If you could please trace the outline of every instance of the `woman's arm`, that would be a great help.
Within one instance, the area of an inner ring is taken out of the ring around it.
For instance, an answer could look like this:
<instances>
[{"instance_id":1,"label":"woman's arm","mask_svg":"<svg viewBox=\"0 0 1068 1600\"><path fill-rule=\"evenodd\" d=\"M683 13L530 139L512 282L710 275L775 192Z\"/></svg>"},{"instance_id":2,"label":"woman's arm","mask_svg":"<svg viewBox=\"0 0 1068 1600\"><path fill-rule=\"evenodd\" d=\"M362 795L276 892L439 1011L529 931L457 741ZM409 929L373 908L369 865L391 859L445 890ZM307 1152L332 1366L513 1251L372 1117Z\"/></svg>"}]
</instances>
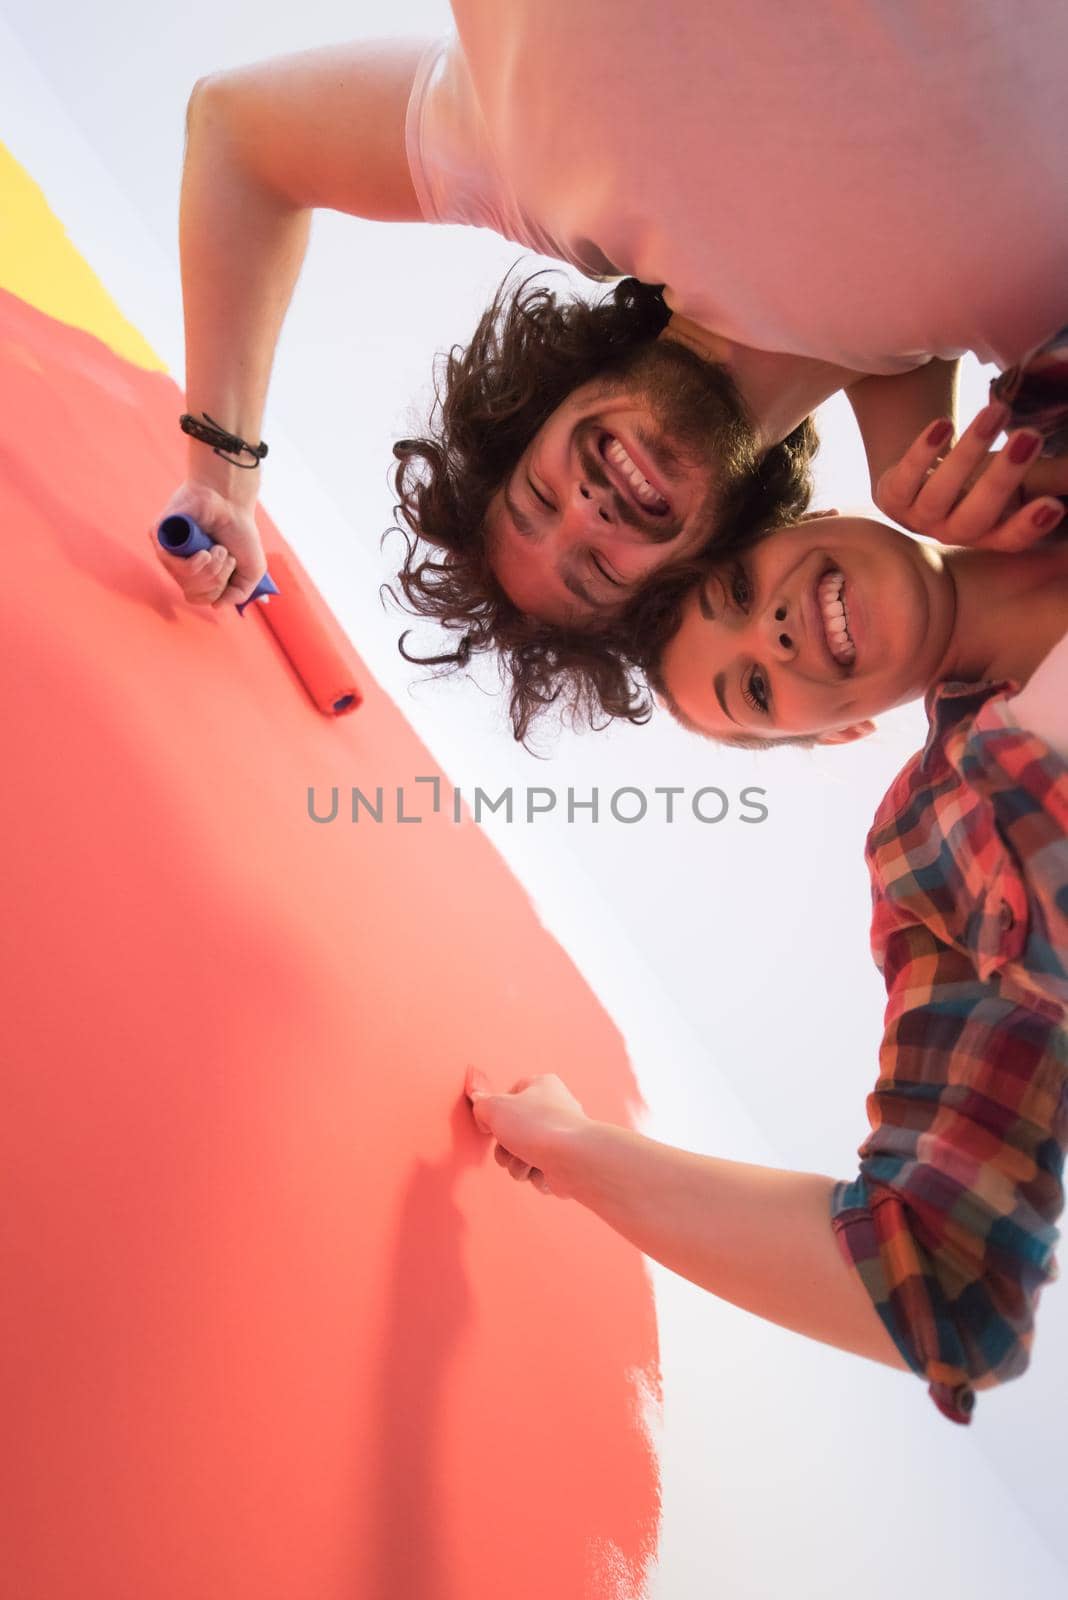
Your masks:
<instances>
[{"instance_id":1,"label":"woman's arm","mask_svg":"<svg viewBox=\"0 0 1068 1600\"><path fill-rule=\"evenodd\" d=\"M845 1264L830 1223L832 1179L713 1158L670 1147L629 1130L591 1121L565 1150L564 1158L574 1197L644 1253L704 1289L760 1317L827 1344L903 1370L909 1369L880 1321L858 1276Z\"/></svg>"},{"instance_id":2,"label":"woman's arm","mask_svg":"<svg viewBox=\"0 0 1068 1600\"><path fill-rule=\"evenodd\" d=\"M647 1255L722 1299L809 1337L903 1370L909 1369L882 1324L857 1274L849 1268L835 1239L831 1221L832 1179L706 1157L671 1147L629 1130L589 1119L556 1075L548 1075L519 1084L511 1094L490 1094L482 1074L471 1073L466 1087L478 1126L498 1140L498 1160L518 1179L527 1178L560 1198L575 1198Z\"/></svg>"}]
</instances>

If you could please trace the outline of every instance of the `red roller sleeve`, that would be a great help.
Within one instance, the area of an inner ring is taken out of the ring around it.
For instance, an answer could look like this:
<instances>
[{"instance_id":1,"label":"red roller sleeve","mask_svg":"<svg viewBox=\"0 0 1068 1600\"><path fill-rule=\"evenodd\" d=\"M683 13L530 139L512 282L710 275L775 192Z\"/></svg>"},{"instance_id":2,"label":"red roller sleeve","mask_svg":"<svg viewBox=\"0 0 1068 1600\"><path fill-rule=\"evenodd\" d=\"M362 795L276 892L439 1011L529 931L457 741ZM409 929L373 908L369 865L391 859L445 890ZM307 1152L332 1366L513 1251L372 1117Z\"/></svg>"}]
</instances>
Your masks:
<instances>
[{"instance_id":1,"label":"red roller sleeve","mask_svg":"<svg viewBox=\"0 0 1068 1600\"><path fill-rule=\"evenodd\" d=\"M308 578L291 555L280 549L271 549L268 560L280 592L256 607L318 709L326 715L343 715L354 710L363 702L356 678L355 652L347 636Z\"/></svg>"}]
</instances>

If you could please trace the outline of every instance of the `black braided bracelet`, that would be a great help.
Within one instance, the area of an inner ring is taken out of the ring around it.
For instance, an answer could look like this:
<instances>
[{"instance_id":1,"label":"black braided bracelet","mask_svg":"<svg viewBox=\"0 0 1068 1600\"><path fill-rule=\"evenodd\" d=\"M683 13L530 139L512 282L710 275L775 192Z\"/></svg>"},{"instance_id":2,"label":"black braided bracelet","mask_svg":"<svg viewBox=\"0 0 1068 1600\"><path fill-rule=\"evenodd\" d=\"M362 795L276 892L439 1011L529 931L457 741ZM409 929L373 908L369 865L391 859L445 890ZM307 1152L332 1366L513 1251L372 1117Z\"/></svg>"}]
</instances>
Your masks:
<instances>
[{"instance_id":1,"label":"black braided bracelet","mask_svg":"<svg viewBox=\"0 0 1068 1600\"><path fill-rule=\"evenodd\" d=\"M180 415L180 426L183 432L199 441L214 447L214 453L242 470L255 470L268 453L268 446L264 441L255 447L238 436L222 428L206 413L202 413L203 421L189 414ZM231 456L238 456L245 452L254 457L250 465L238 460L231 460Z\"/></svg>"}]
</instances>

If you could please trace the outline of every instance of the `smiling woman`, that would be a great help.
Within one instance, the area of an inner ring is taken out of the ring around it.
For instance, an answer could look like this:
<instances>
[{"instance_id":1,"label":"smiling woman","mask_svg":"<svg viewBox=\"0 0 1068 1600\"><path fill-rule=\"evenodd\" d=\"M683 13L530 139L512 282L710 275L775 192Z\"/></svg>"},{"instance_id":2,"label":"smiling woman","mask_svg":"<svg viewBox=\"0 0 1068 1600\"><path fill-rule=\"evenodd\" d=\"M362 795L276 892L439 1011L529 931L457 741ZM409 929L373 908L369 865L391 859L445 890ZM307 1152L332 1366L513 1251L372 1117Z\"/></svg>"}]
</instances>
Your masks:
<instances>
[{"instance_id":1,"label":"smiling woman","mask_svg":"<svg viewBox=\"0 0 1068 1600\"><path fill-rule=\"evenodd\" d=\"M719 1297L809 1337L922 1375L937 1408L956 1424L970 1422L978 1391L1023 1374L1029 1362L1039 1295L1053 1277L1068 1131L1068 783L1065 680L1068 669L1068 547L1012 552L929 547L881 523L828 516L775 531L752 548L653 584L661 614L645 613L667 643L654 658L654 680L688 726L729 743L845 742L873 729L870 716L926 690L931 733L879 806L866 846L874 909L870 948L887 984L886 1024L858 1175L848 1181L701 1156L592 1119L555 1074L521 1080L505 1095L473 1076L466 1086L478 1127L497 1140L497 1163L544 1195L576 1200L648 1255Z\"/></svg>"},{"instance_id":2,"label":"smiling woman","mask_svg":"<svg viewBox=\"0 0 1068 1600\"><path fill-rule=\"evenodd\" d=\"M1025 683L1068 626L1068 551L1063 546L1016 554L928 546L884 524L862 518L811 519L767 537L747 553L708 569L680 602L677 627L652 667L651 679L677 716L691 729L726 741L846 743L874 731L874 716L921 696L937 682L1011 679Z\"/></svg>"},{"instance_id":3,"label":"smiling woman","mask_svg":"<svg viewBox=\"0 0 1068 1600\"><path fill-rule=\"evenodd\" d=\"M710 570L684 602L679 628L662 654L657 680L692 726L713 736L737 731L769 740L801 735L832 743L847 742L871 730L870 717L921 695L949 661L956 610L955 553L923 544L883 524L863 519L812 519L768 537L750 551Z\"/></svg>"}]
</instances>

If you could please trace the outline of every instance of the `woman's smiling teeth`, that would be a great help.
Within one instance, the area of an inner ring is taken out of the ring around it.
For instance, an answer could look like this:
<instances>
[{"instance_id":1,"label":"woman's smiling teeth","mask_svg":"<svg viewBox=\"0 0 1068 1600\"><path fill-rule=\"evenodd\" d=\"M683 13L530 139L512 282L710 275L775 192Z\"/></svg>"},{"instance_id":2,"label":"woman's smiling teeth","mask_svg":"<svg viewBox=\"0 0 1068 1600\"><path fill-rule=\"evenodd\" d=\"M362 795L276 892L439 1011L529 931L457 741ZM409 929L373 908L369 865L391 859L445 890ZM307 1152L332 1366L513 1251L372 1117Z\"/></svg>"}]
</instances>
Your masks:
<instances>
[{"instance_id":1,"label":"woman's smiling teeth","mask_svg":"<svg viewBox=\"0 0 1068 1600\"><path fill-rule=\"evenodd\" d=\"M836 569L831 569L818 584L817 594L828 647L835 659L845 666L855 661L856 650L848 628L848 616L843 598L845 580L843 574Z\"/></svg>"},{"instance_id":2,"label":"woman's smiling teeth","mask_svg":"<svg viewBox=\"0 0 1068 1600\"><path fill-rule=\"evenodd\" d=\"M619 441L611 435L606 435L602 448L603 455L621 474L630 486L637 501L646 510L656 515L665 515L671 510L670 505L648 481L640 471Z\"/></svg>"}]
</instances>

